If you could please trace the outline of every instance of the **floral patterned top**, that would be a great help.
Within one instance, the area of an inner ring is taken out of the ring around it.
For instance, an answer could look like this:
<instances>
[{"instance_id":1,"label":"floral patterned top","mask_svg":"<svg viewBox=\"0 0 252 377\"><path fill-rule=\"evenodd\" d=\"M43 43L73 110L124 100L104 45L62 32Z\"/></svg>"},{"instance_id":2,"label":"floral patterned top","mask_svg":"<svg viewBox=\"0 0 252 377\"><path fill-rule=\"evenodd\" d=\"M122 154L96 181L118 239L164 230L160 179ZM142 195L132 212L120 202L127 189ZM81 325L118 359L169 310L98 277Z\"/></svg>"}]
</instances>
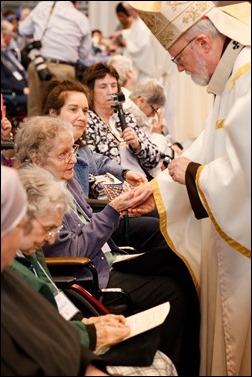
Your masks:
<instances>
[{"instance_id":1,"label":"floral patterned top","mask_svg":"<svg viewBox=\"0 0 252 377\"><path fill-rule=\"evenodd\" d=\"M121 137L122 132L118 113L116 112L111 116L109 124L106 124L98 115L95 111L89 110L89 116L86 134L86 139L88 147L93 151L103 154L110 158L115 160L119 164L121 164L120 147L123 141ZM160 160L160 152L157 146L150 141L142 129L138 125L132 113L125 113L125 119L127 126L132 127L137 135L142 149L138 152L134 152L130 147L128 149L132 155L138 162L138 163L144 170L148 171L155 167ZM127 165L123 167L127 169Z\"/></svg>"}]
</instances>

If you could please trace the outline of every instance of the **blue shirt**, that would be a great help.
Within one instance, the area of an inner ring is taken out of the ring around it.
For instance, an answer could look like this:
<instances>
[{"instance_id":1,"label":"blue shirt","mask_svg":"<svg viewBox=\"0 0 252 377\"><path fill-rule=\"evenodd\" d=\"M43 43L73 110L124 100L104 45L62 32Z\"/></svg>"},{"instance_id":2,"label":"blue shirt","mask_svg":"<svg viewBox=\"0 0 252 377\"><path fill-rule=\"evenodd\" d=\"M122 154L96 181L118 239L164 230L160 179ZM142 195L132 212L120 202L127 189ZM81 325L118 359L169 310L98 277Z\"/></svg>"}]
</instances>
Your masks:
<instances>
[{"instance_id":1,"label":"blue shirt","mask_svg":"<svg viewBox=\"0 0 252 377\"><path fill-rule=\"evenodd\" d=\"M115 161L107 157L102 154L93 152L88 146L83 146L79 148L77 156L77 162L75 165L75 177L81 186L87 198L89 195L89 173L96 175L102 175L106 173L110 173L120 180L122 179L123 168Z\"/></svg>"}]
</instances>

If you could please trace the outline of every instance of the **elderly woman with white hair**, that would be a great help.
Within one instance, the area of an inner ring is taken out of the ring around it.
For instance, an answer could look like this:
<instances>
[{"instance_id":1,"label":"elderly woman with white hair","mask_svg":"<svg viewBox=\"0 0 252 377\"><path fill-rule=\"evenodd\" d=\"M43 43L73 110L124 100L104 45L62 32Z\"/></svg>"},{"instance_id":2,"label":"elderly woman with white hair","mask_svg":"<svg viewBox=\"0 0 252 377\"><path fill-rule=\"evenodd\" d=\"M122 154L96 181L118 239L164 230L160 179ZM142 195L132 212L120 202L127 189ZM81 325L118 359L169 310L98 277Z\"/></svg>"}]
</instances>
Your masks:
<instances>
[{"instance_id":1,"label":"elderly woman with white hair","mask_svg":"<svg viewBox=\"0 0 252 377\"><path fill-rule=\"evenodd\" d=\"M36 292L13 271L7 266L12 260L20 246L23 239L24 229L26 225L27 195L18 177L16 170L1 165L1 375L24 375L28 376L43 375L79 376L88 375L103 376L108 374L96 368L95 364L102 365L98 357L82 346L78 332L69 325L46 300Z\"/></svg>"},{"instance_id":2,"label":"elderly woman with white hair","mask_svg":"<svg viewBox=\"0 0 252 377\"><path fill-rule=\"evenodd\" d=\"M173 146L174 140L171 139L170 135L164 135L165 124L165 120L163 116L163 110L166 103L166 94L163 85L158 80L153 78L154 79L146 79L142 80L136 84L123 105L124 111L129 112L133 114L139 126L143 129L149 140L157 146L161 152L163 158L166 154L172 157L172 153L171 148L175 148L176 152L181 153L181 150ZM162 158L158 165L154 168L150 170L150 174L154 177L161 172L161 168L163 161Z\"/></svg>"}]
</instances>

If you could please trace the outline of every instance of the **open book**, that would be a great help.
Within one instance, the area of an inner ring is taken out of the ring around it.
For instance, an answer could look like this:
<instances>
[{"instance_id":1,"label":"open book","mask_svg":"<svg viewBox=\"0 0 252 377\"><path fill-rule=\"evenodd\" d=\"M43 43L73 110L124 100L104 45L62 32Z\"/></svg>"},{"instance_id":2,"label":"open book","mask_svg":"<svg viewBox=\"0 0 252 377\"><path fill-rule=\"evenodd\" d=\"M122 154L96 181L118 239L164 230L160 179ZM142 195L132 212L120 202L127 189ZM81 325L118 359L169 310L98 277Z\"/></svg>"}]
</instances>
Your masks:
<instances>
[{"instance_id":1,"label":"open book","mask_svg":"<svg viewBox=\"0 0 252 377\"><path fill-rule=\"evenodd\" d=\"M129 335L120 341L123 341L158 326L163 323L167 316L170 310L170 305L169 301L164 303L156 306L139 313L133 315L126 318L126 324L130 326L130 330L131 330ZM103 354L108 351L113 344L104 344L98 348L95 352L98 356L99 355Z\"/></svg>"}]
</instances>

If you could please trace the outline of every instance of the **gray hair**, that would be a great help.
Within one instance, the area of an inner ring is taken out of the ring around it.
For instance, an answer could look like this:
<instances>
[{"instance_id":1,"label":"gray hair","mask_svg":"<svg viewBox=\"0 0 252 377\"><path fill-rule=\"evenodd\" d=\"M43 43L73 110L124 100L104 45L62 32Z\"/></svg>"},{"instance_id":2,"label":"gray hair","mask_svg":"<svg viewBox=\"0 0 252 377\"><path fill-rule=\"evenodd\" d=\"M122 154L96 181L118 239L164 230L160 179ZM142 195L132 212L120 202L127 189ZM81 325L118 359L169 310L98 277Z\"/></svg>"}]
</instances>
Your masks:
<instances>
[{"instance_id":1,"label":"gray hair","mask_svg":"<svg viewBox=\"0 0 252 377\"><path fill-rule=\"evenodd\" d=\"M6 20L2 20L1 23L1 31L3 34L7 34L12 32L14 28L11 22L10 22Z\"/></svg>"},{"instance_id":2,"label":"gray hair","mask_svg":"<svg viewBox=\"0 0 252 377\"><path fill-rule=\"evenodd\" d=\"M16 154L17 158L20 163L28 162L32 162L32 157L35 156L39 158L41 163L45 162L48 156L54 145L55 139L63 139L66 135L73 136L73 128L71 124L60 119L48 116L37 116L28 118L21 124L16 132L15 139L15 146Z\"/></svg>"},{"instance_id":3,"label":"gray hair","mask_svg":"<svg viewBox=\"0 0 252 377\"><path fill-rule=\"evenodd\" d=\"M132 92L129 97L132 100L136 99L142 96L146 99L147 104L151 105L156 104L162 107L165 105L166 99L164 88L157 79L146 79L141 81L134 87L134 88Z\"/></svg>"},{"instance_id":4,"label":"gray hair","mask_svg":"<svg viewBox=\"0 0 252 377\"><path fill-rule=\"evenodd\" d=\"M28 202L28 209L27 214L30 219L41 215L45 215L54 212L64 215L73 205L73 199L69 191L63 181L58 180L48 171L36 165L30 164L26 164L17 169L18 175L21 182L26 191Z\"/></svg>"},{"instance_id":5,"label":"gray hair","mask_svg":"<svg viewBox=\"0 0 252 377\"><path fill-rule=\"evenodd\" d=\"M113 65L119 75L119 79L118 81L121 87L126 85L128 78L127 76L128 72L133 72L133 68L132 61L130 58L120 55L115 55L111 57L109 61L109 64Z\"/></svg>"},{"instance_id":6,"label":"gray hair","mask_svg":"<svg viewBox=\"0 0 252 377\"><path fill-rule=\"evenodd\" d=\"M202 19L195 24L187 31L185 35L188 40L188 41L197 36L198 34L203 33L212 37L216 37L221 34L220 33L211 21L212 20L206 19Z\"/></svg>"}]
</instances>

